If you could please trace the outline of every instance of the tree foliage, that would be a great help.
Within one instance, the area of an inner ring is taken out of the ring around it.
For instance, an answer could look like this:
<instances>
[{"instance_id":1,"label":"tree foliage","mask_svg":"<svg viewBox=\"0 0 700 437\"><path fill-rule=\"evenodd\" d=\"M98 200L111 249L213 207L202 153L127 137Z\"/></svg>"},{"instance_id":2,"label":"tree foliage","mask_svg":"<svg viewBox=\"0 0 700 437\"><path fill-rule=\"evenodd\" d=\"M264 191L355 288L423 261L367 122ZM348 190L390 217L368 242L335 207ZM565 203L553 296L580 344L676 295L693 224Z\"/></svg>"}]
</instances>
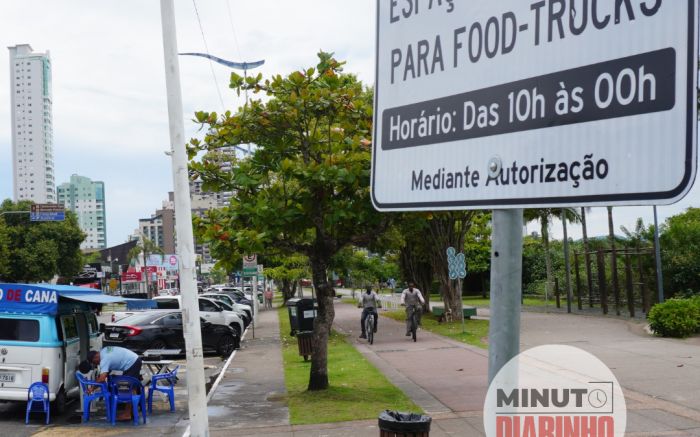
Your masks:
<instances>
[{"instance_id":1,"label":"tree foliage","mask_svg":"<svg viewBox=\"0 0 700 437\"><path fill-rule=\"evenodd\" d=\"M671 294L695 294L700 293L700 244L700 208L688 208L684 213L668 218L662 228L661 239L662 258L664 269L664 278Z\"/></svg>"},{"instance_id":2,"label":"tree foliage","mask_svg":"<svg viewBox=\"0 0 700 437\"><path fill-rule=\"evenodd\" d=\"M372 117L372 94L352 75L343 72L342 65L329 54L320 52L318 66L284 76L278 75L264 81L261 75L247 79L232 73L230 86L238 92L251 89L255 95L246 106L234 114L227 112L222 117L215 113L199 112L194 115L207 133L203 140L192 139L189 146L192 177L201 177L205 189L236 192L229 207L201 219L198 226L205 229L210 241L225 241L238 251L251 253L273 248L282 253L298 253L309 257L319 308L314 328L314 348L309 385L310 391L328 387L327 342L334 315L332 287L328 280L328 268L334 255L347 245L366 246L384 230L387 218L374 211L369 196L370 162L370 141ZM257 146L252 156L239 162L226 172L209 160L206 154L232 145L252 143ZM258 94L266 94L267 100L259 99ZM203 154L203 159L198 162L195 157Z\"/></svg>"},{"instance_id":3,"label":"tree foliage","mask_svg":"<svg viewBox=\"0 0 700 437\"><path fill-rule=\"evenodd\" d=\"M77 218L73 212L66 211L65 220L60 222L31 222L28 214L5 214L0 220L0 275L5 282L42 282L51 280L54 276L73 277L79 272L82 266L82 255L79 246L86 236L79 228ZM21 211L29 211L32 203L27 201L22 201L15 203L10 200L5 200L0 207L0 212Z\"/></svg>"}]
</instances>

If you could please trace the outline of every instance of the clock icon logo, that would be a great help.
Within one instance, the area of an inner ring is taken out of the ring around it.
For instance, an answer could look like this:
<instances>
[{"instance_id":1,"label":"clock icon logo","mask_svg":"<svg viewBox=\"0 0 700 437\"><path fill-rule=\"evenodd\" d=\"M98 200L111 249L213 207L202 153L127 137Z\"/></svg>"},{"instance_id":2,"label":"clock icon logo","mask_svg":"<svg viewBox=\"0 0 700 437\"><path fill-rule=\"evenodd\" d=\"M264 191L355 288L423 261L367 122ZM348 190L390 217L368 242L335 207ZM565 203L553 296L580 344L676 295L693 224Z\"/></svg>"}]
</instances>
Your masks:
<instances>
[{"instance_id":1,"label":"clock icon logo","mask_svg":"<svg viewBox=\"0 0 700 437\"><path fill-rule=\"evenodd\" d=\"M603 407L607 402L607 396L605 392L599 389L596 389L589 392L588 399L589 403L592 407L597 409Z\"/></svg>"}]
</instances>

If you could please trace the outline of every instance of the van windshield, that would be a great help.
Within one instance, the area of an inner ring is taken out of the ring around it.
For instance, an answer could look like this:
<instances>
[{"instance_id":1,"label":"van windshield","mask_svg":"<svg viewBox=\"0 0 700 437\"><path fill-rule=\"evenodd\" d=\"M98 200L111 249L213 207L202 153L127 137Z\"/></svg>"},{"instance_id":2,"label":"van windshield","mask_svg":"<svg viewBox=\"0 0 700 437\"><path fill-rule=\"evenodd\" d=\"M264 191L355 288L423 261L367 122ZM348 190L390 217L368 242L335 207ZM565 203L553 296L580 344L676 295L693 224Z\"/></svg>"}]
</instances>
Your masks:
<instances>
[{"instance_id":1,"label":"van windshield","mask_svg":"<svg viewBox=\"0 0 700 437\"><path fill-rule=\"evenodd\" d=\"M19 341L35 342L39 340L39 323L37 320L23 319L0 319L0 340Z\"/></svg>"}]
</instances>

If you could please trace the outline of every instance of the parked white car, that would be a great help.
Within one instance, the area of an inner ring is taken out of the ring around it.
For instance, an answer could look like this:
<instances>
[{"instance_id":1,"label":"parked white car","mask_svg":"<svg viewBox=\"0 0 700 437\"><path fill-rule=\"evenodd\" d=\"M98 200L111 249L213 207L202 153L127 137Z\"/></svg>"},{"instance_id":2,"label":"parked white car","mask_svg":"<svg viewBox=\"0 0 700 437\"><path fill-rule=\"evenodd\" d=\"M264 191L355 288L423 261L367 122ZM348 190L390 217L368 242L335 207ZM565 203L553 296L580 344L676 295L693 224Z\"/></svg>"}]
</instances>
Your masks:
<instances>
[{"instance_id":1,"label":"parked white car","mask_svg":"<svg viewBox=\"0 0 700 437\"><path fill-rule=\"evenodd\" d=\"M238 336L242 335L245 329L245 324L240 316L236 312L227 310L215 300L202 297L198 297L200 315L203 319L214 324L230 326L235 331ZM159 309L181 309L181 296L159 296L152 299L157 303Z\"/></svg>"},{"instance_id":2,"label":"parked white car","mask_svg":"<svg viewBox=\"0 0 700 437\"><path fill-rule=\"evenodd\" d=\"M205 293L199 296L219 301L222 301L232 307L234 311L238 313L241 316L247 318L248 322L252 319L252 309L249 305L241 304L236 303L231 297L225 294L215 293Z\"/></svg>"}]
</instances>

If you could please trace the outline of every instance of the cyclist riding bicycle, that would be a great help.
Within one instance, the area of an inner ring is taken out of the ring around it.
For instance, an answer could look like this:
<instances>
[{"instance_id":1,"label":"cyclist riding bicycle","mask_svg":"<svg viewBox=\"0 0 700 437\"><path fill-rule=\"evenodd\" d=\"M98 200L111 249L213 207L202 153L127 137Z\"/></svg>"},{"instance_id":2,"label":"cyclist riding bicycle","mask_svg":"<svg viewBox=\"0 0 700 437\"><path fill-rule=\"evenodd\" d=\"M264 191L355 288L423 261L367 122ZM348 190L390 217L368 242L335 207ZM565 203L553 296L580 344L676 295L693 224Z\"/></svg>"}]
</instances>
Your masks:
<instances>
[{"instance_id":1,"label":"cyclist riding bicycle","mask_svg":"<svg viewBox=\"0 0 700 437\"><path fill-rule=\"evenodd\" d=\"M408 282L408 289L404 289L401 295L401 304L406 306L406 336L411 336L411 324L410 315L411 307L414 307L417 325L420 325L421 311L422 306L425 302L420 290L416 288L414 282Z\"/></svg>"},{"instance_id":2,"label":"cyclist riding bicycle","mask_svg":"<svg viewBox=\"0 0 700 437\"><path fill-rule=\"evenodd\" d=\"M380 308L380 303L378 295L373 291L371 286L366 286L366 292L361 295L359 299L358 307L363 308L361 319L361 328L362 332L359 338L367 338L365 328L365 322L367 317L371 312L374 316L374 332L377 333L378 315L376 308Z\"/></svg>"}]
</instances>

